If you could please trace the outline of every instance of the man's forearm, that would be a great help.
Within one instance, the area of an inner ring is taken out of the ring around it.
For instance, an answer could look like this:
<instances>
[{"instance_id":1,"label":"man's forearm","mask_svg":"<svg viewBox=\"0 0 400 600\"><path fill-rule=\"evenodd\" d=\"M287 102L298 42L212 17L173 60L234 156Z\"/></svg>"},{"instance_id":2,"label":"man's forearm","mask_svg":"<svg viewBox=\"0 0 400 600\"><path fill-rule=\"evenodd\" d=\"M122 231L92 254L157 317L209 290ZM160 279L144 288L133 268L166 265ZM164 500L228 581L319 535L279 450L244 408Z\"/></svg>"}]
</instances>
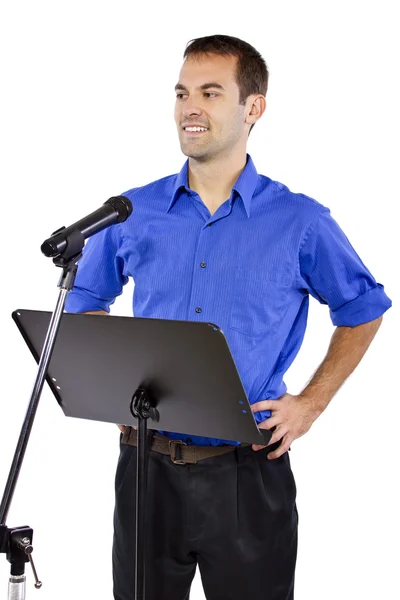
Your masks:
<instances>
[{"instance_id":1,"label":"man's forearm","mask_svg":"<svg viewBox=\"0 0 400 600\"><path fill-rule=\"evenodd\" d=\"M312 404L317 414L322 413L341 386L360 362L380 326L383 317L355 327L338 326L332 336L327 354L319 367L300 395Z\"/></svg>"}]
</instances>

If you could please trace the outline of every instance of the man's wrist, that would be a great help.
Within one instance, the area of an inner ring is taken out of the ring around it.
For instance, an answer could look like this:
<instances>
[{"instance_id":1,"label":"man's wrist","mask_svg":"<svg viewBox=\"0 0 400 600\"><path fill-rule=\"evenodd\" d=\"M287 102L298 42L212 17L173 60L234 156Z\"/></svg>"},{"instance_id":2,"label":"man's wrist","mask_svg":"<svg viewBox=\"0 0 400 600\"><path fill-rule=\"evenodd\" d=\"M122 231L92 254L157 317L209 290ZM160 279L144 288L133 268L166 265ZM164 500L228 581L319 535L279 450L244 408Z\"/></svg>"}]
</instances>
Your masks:
<instances>
[{"instance_id":1,"label":"man's wrist","mask_svg":"<svg viewBox=\"0 0 400 600\"><path fill-rule=\"evenodd\" d=\"M315 391L305 388L298 396L299 399L310 407L311 412L315 414L316 419L325 409L329 403L331 399L331 397L324 394L319 391Z\"/></svg>"}]
</instances>

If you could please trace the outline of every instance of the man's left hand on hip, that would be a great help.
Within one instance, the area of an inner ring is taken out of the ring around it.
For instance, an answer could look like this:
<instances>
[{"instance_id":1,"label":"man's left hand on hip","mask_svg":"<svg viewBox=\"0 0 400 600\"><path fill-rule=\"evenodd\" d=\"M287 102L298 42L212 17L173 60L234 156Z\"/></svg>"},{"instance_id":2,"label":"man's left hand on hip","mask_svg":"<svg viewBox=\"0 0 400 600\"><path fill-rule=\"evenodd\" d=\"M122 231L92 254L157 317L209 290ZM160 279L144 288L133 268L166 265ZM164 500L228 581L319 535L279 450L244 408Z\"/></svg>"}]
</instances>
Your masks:
<instances>
[{"instance_id":1,"label":"man's left hand on hip","mask_svg":"<svg viewBox=\"0 0 400 600\"><path fill-rule=\"evenodd\" d=\"M264 400L254 403L251 407L253 413L267 410L271 410L271 416L264 421L258 424L259 429L265 429L269 430L275 427L268 445L272 445L282 439L282 441L279 447L275 450L268 453L267 458L271 460L278 458L288 450L293 441L306 433L318 416L312 403L300 395L297 396L287 393L275 400ZM257 451L266 448L267 446L252 444L252 450Z\"/></svg>"}]
</instances>

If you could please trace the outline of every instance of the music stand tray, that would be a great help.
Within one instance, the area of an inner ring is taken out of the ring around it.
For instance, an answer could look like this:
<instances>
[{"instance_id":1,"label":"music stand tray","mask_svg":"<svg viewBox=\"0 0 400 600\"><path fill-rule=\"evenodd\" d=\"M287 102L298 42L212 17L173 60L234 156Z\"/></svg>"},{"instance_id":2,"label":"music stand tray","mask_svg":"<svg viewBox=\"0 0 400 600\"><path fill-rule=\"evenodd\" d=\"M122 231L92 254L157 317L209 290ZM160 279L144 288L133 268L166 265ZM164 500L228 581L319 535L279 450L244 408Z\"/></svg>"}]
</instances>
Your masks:
<instances>
[{"instance_id":1,"label":"music stand tray","mask_svg":"<svg viewBox=\"0 0 400 600\"><path fill-rule=\"evenodd\" d=\"M65 416L137 426L137 419L133 416L131 404L133 395L138 388L146 388L156 410L153 418L148 418L148 428L257 444L267 444L271 436L269 430L259 430L226 339L221 329L213 323L129 317L122 317L65 313L62 318L56 344L48 368L47 381ZM38 362L51 316L50 312L19 309L13 312L12 316L34 357Z\"/></svg>"}]
</instances>

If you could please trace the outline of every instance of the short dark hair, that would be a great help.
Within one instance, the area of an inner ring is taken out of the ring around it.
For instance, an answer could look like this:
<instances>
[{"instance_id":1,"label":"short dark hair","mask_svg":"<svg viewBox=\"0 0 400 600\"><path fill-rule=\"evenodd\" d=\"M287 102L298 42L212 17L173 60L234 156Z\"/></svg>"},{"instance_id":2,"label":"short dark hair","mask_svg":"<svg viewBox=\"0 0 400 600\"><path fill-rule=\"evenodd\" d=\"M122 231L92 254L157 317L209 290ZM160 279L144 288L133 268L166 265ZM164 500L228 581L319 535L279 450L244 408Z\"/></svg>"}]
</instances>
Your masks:
<instances>
[{"instance_id":1,"label":"short dark hair","mask_svg":"<svg viewBox=\"0 0 400 600\"><path fill-rule=\"evenodd\" d=\"M213 35L195 39L190 41L187 46L184 53L184 59L194 56L213 54L224 56L232 55L238 57L236 76L237 83L239 88L239 103L244 104L247 98L252 94L261 94L265 96L267 92L269 74L266 62L255 48L246 42L238 38L225 35Z\"/></svg>"}]
</instances>

